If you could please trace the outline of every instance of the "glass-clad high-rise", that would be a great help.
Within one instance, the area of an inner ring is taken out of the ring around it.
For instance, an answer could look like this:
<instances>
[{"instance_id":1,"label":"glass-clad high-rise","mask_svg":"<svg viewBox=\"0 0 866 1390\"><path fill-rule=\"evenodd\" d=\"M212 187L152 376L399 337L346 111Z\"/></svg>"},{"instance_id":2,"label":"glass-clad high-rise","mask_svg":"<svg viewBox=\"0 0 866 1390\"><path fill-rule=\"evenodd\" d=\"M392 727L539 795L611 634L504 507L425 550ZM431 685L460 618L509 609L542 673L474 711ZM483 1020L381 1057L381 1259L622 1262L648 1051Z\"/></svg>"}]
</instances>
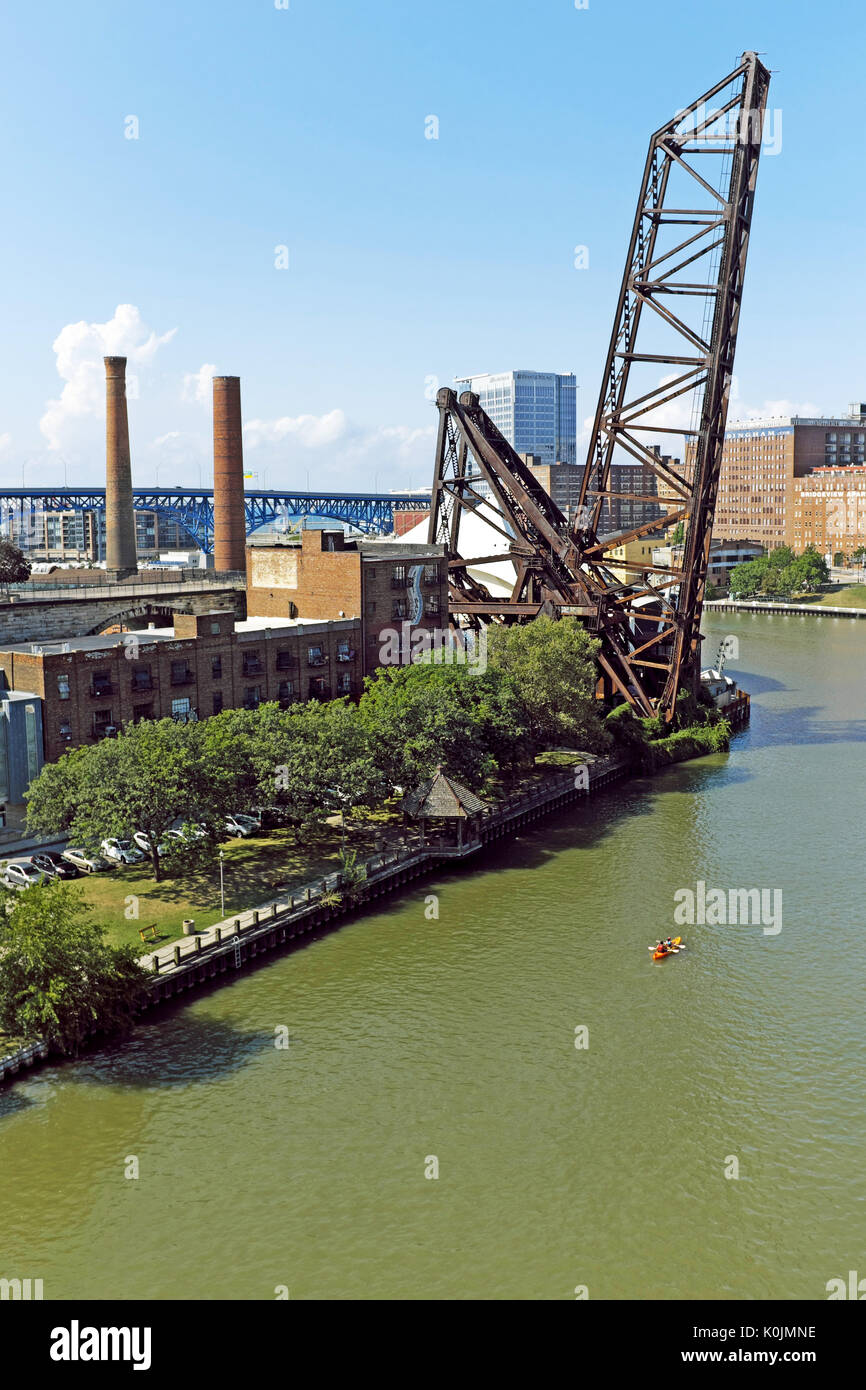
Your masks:
<instances>
[{"instance_id":1,"label":"glass-clad high-rise","mask_svg":"<svg viewBox=\"0 0 866 1390\"><path fill-rule=\"evenodd\" d=\"M468 389L478 394L481 406L518 453L535 455L541 464L576 463L576 379L574 374L560 374L521 370L494 374L483 374L456 379L455 390L459 393Z\"/></svg>"}]
</instances>

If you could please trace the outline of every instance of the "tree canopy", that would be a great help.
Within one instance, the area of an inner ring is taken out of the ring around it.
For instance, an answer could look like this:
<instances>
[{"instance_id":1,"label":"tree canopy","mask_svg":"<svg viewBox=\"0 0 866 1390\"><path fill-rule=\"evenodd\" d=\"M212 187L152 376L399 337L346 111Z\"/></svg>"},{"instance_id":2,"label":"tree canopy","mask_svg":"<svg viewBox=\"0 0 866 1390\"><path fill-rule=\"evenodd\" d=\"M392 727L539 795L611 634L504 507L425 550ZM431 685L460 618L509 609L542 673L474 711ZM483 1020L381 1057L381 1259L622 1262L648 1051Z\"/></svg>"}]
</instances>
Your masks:
<instances>
[{"instance_id":1,"label":"tree canopy","mask_svg":"<svg viewBox=\"0 0 866 1390\"><path fill-rule=\"evenodd\" d=\"M596 656L600 646L575 619L565 618L558 620L543 616L528 624L491 628L488 632L488 659L492 670L502 672L510 679L523 709L530 738L538 747L565 742L590 751L605 747L595 694L597 677Z\"/></svg>"},{"instance_id":2,"label":"tree canopy","mask_svg":"<svg viewBox=\"0 0 866 1390\"><path fill-rule=\"evenodd\" d=\"M29 579L31 572L31 565L26 559L22 551L9 540L0 538L0 584L4 584L24 582Z\"/></svg>"},{"instance_id":3,"label":"tree canopy","mask_svg":"<svg viewBox=\"0 0 866 1390\"><path fill-rule=\"evenodd\" d=\"M3 927L0 961L0 1026L7 1032L29 1039L41 1038L62 1052L75 1053L95 1026L109 1033L130 1025L145 977L130 946L115 948L105 943L103 928L90 920L88 907L68 885L55 881L19 894Z\"/></svg>"},{"instance_id":4,"label":"tree canopy","mask_svg":"<svg viewBox=\"0 0 866 1390\"><path fill-rule=\"evenodd\" d=\"M782 600L796 593L814 592L829 579L829 571L825 560L813 547L809 547L797 557L789 546L779 546L766 556L736 566L731 572L730 591L732 597L744 599L760 594Z\"/></svg>"},{"instance_id":5,"label":"tree canopy","mask_svg":"<svg viewBox=\"0 0 866 1390\"><path fill-rule=\"evenodd\" d=\"M103 838L129 838L139 829L149 838L150 854L155 880L161 877L159 846L176 819L188 819L196 805L209 804L209 770L196 755L195 739L191 733L197 726L166 719L141 722L126 727L119 736L68 752L56 763L46 765L27 793L27 823L29 831L46 835L66 832L72 840L96 850Z\"/></svg>"},{"instance_id":6,"label":"tree canopy","mask_svg":"<svg viewBox=\"0 0 866 1390\"><path fill-rule=\"evenodd\" d=\"M432 775L439 764L473 790L499 774L511 775L540 749L565 744L594 752L611 741L601 722L595 695L597 643L574 620L541 618L525 625L487 630L487 663L426 662L381 668L367 679L360 701L307 702L284 709L272 702L253 709L233 709L192 724L170 720L145 721L123 728L116 737L68 752L56 763L46 765L28 792L28 829L47 836L62 833L94 850L106 838L129 838L140 830L147 836L154 878L162 876L160 845L172 843L165 833L179 822L203 822L211 834L179 851L194 857L213 853L227 815L252 806L278 808L298 827L347 808L382 804L396 786L410 787Z\"/></svg>"}]
</instances>

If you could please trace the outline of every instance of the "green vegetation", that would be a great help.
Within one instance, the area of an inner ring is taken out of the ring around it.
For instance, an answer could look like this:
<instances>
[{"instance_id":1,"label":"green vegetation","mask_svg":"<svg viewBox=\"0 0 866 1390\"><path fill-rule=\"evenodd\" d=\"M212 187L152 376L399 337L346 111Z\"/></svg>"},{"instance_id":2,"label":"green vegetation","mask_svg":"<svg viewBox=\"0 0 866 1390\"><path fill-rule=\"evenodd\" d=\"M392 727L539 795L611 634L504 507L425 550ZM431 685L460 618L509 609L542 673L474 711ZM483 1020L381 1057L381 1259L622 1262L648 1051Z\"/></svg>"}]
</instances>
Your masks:
<instances>
[{"instance_id":1,"label":"green vegetation","mask_svg":"<svg viewBox=\"0 0 866 1390\"><path fill-rule=\"evenodd\" d=\"M607 717L605 724L618 748L628 753L635 763L645 771L652 771L664 766L728 749L731 735L731 725L712 702L695 698L690 692L682 691L678 697L676 715L670 726L655 718L639 718L627 703L616 707Z\"/></svg>"},{"instance_id":2,"label":"green vegetation","mask_svg":"<svg viewBox=\"0 0 866 1390\"><path fill-rule=\"evenodd\" d=\"M825 589L816 601L819 606L831 606L853 608L866 608L866 585L837 586L831 586Z\"/></svg>"},{"instance_id":3,"label":"green vegetation","mask_svg":"<svg viewBox=\"0 0 866 1390\"><path fill-rule=\"evenodd\" d=\"M788 546L780 546L764 557L738 565L732 570L730 578L730 597L735 600L763 596L785 602L796 594L813 593L829 580L829 572L825 561L812 546L797 557Z\"/></svg>"},{"instance_id":4,"label":"green vegetation","mask_svg":"<svg viewBox=\"0 0 866 1390\"><path fill-rule=\"evenodd\" d=\"M597 702L595 698L596 655L601 645L575 620L556 620L543 616L528 624L490 628L488 634L488 660L492 672L504 675L510 682L519 703L530 743L537 748L559 743L572 744L588 751L602 751L607 742L599 723Z\"/></svg>"},{"instance_id":5,"label":"green vegetation","mask_svg":"<svg viewBox=\"0 0 866 1390\"><path fill-rule=\"evenodd\" d=\"M367 680L358 705L347 700L299 705L284 710L275 704L226 712L202 722L144 721L94 745L74 750L44 768L28 793L27 829L43 835L64 834L96 851L104 838L130 839L140 829L148 838L154 884L168 874L214 872L217 845L225 836L225 817L251 805L267 808L305 837L338 811L381 806L397 787L412 787L442 766L473 789L514 777L548 743L569 740L587 749L603 749L608 742L594 701L596 643L572 620L541 619L525 627L497 631L490 640L490 669L434 663L382 668ZM166 833L178 822L204 826L204 836L175 842L169 861L160 847L172 844Z\"/></svg>"},{"instance_id":6,"label":"green vegetation","mask_svg":"<svg viewBox=\"0 0 866 1390\"><path fill-rule=\"evenodd\" d=\"M2 968L0 972L0 1028L27 1041L42 1038L61 1052L76 1053L89 1032L96 1028L113 1033L130 1025L145 978L132 947L106 945L103 929L89 918L88 905L63 884L54 883L20 894L2 928Z\"/></svg>"},{"instance_id":7,"label":"green vegetation","mask_svg":"<svg viewBox=\"0 0 866 1390\"><path fill-rule=\"evenodd\" d=\"M146 863L120 867L65 884L70 894L89 903L105 929L109 944L135 946L137 956L153 948L153 943L142 944L140 928L156 925L155 945L162 946L181 936L183 919L192 918L200 932L222 920L219 862L215 855L212 859L166 859L160 881L154 882ZM340 828L325 824L311 827L301 835L288 828L223 843L224 864L225 916L231 916L257 907L269 897L294 891L343 869ZM363 859L376 852L383 840L400 829L402 820L396 804L374 817L362 814L346 817L346 838L350 848L347 858ZM10 894L14 899L43 891L39 887L26 894Z\"/></svg>"},{"instance_id":8,"label":"green vegetation","mask_svg":"<svg viewBox=\"0 0 866 1390\"><path fill-rule=\"evenodd\" d=\"M0 539L0 584L6 584L23 582L30 578L31 566L20 549L7 539Z\"/></svg>"},{"instance_id":9,"label":"green vegetation","mask_svg":"<svg viewBox=\"0 0 866 1390\"><path fill-rule=\"evenodd\" d=\"M96 745L71 751L39 774L28 795L28 829L43 834L65 833L95 851L104 838L129 839L141 829L151 845L150 864L123 866L73 883L40 885L12 898L0 959L0 1028L24 1036L45 1036L56 1046L73 1051L94 1025L113 1030L129 1020L140 978L133 959L144 951L141 930L154 925L157 942L178 936L183 918L193 918L199 931L221 919L219 844L224 876L226 914L235 914L341 870L341 902L355 898L365 870L362 861L400 826L399 794L443 768L474 790L504 796L516 782L544 776L543 762L627 747L643 768L726 748L730 730L714 707L681 695L673 728L655 719L637 719L625 704L604 718L595 696L597 642L573 619L539 619L529 625L488 631L487 667L431 661L381 669L367 679L361 700L227 711L201 723L141 722ZM226 843L226 816L258 806L278 828ZM188 826L185 840L167 834L178 822Z\"/></svg>"}]
</instances>

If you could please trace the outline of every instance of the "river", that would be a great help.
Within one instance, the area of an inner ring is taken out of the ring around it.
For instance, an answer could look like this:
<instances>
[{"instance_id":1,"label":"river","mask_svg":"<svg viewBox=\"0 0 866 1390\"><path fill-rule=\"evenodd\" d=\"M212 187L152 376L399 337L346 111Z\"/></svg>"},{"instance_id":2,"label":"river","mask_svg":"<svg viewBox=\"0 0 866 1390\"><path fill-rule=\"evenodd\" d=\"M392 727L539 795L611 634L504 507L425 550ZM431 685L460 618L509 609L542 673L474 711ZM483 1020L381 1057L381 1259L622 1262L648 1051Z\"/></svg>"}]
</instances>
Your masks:
<instances>
[{"instance_id":1,"label":"river","mask_svg":"<svg viewBox=\"0 0 866 1390\"><path fill-rule=\"evenodd\" d=\"M737 637L740 655L728 667L752 693L752 722L729 752L616 787L455 869L421 881L380 911L140 1025L131 1040L34 1073L0 1092L0 1276L43 1279L45 1299L273 1299L281 1288L293 1299L570 1299L585 1285L591 1299L826 1298L826 1281L866 1267L863 866L866 622L716 614L705 622L711 658L723 634ZM654 966L646 946L674 926L674 893L701 883L722 889L759 887L782 892L782 930L766 933L760 923L682 927L688 951Z\"/></svg>"}]
</instances>

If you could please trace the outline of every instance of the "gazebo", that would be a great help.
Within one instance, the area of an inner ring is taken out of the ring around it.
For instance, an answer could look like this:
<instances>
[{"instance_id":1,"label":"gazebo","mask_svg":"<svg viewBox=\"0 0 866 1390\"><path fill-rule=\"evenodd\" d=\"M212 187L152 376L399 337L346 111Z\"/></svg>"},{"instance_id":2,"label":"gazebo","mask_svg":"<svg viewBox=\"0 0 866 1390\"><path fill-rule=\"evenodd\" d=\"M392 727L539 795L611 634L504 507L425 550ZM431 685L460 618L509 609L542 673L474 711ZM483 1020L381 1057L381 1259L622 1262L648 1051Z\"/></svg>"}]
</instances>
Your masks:
<instances>
[{"instance_id":1,"label":"gazebo","mask_svg":"<svg viewBox=\"0 0 866 1390\"><path fill-rule=\"evenodd\" d=\"M459 850L474 839L478 819L487 809L486 805L469 790L445 774L440 765L434 776L421 784L404 798L403 805L404 814L420 823L422 844L426 842L428 822L440 822L440 832L444 839L447 832L450 843ZM457 826L456 839L454 833L454 822Z\"/></svg>"}]
</instances>

